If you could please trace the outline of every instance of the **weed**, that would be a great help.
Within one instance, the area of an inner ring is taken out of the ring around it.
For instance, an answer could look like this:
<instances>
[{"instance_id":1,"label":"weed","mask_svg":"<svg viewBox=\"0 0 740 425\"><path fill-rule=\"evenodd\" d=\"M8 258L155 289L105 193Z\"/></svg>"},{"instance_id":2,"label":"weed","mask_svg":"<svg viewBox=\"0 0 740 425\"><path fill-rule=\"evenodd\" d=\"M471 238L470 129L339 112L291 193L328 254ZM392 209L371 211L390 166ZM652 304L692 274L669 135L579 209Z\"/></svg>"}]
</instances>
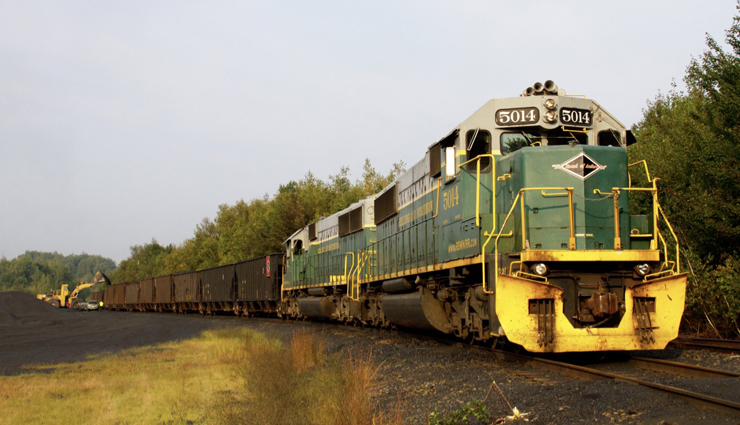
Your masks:
<instances>
[{"instance_id":1,"label":"weed","mask_svg":"<svg viewBox=\"0 0 740 425\"><path fill-rule=\"evenodd\" d=\"M435 407L434 411L430 414L428 424L431 425L469 425L490 424L494 423L498 424L520 419L530 414L528 413L520 413L516 407L512 407L505 395L496 382L494 381L485 397L481 400L476 400L470 401L460 408L451 412L444 414ZM506 404L512 415L497 419L486 404L490 394L493 403L494 397L492 392L495 387L501 398Z\"/></svg>"},{"instance_id":2,"label":"weed","mask_svg":"<svg viewBox=\"0 0 740 425\"><path fill-rule=\"evenodd\" d=\"M493 422L494 418L487 405L481 400L474 400L467 403L460 408L449 413L445 414L440 413L437 407L430 415L428 425L462 425L485 424L489 424Z\"/></svg>"},{"instance_id":3,"label":"weed","mask_svg":"<svg viewBox=\"0 0 740 425\"><path fill-rule=\"evenodd\" d=\"M299 374L307 371L316 365L323 363L323 359L325 344L323 337L319 337L313 332L306 330L299 330L292 333L291 351L295 368Z\"/></svg>"},{"instance_id":4,"label":"weed","mask_svg":"<svg viewBox=\"0 0 740 425\"><path fill-rule=\"evenodd\" d=\"M396 424L404 423L401 409L386 417L371 406L370 390L378 370L371 357L334 355L326 356L324 338L314 332L298 331L292 335L290 347L283 347L278 342L249 336L245 337L245 354L243 363L238 366L244 382L242 390L232 394L220 409L223 413L220 423L229 424L304 424L351 425Z\"/></svg>"}]
</instances>

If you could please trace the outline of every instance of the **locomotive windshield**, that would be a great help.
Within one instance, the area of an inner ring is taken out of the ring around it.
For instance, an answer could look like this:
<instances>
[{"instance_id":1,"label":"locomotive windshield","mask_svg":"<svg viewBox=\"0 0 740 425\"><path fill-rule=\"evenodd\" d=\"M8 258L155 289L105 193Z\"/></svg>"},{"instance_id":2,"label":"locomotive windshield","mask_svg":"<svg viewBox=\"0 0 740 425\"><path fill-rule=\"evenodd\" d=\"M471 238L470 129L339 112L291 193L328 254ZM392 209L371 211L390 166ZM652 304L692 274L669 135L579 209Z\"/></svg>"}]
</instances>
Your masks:
<instances>
[{"instance_id":1,"label":"locomotive windshield","mask_svg":"<svg viewBox=\"0 0 740 425\"><path fill-rule=\"evenodd\" d=\"M580 130L570 131L557 128L544 133L522 131L514 133L505 133L501 134L501 154L506 155L527 146L535 146L548 145L553 146L557 145L580 144L584 145L588 143L588 135Z\"/></svg>"},{"instance_id":2,"label":"locomotive windshield","mask_svg":"<svg viewBox=\"0 0 740 425\"><path fill-rule=\"evenodd\" d=\"M530 133L522 131L515 133L505 133L501 134L501 151L502 155L506 155L527 146L531 146L535 143L542 143L542 136L538 133Z\"/></svg>"}]
</instances>

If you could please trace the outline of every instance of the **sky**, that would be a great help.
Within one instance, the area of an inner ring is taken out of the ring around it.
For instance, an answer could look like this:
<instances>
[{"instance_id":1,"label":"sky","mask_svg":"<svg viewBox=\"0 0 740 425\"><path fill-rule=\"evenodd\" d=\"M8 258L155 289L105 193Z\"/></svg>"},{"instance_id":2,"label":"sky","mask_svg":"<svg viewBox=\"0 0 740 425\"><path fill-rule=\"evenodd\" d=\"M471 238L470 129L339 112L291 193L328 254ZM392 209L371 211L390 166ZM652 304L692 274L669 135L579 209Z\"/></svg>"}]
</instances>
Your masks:
<instances>
[{"instance_id":1,"label":"sky","mask_svg":"<svg viewBox=\"0 0 740 425\"><path fill-rule=\"evenodd\" d=\"M323 180L349 166L352 180L359 179L366 158L378 172L387 173L395 162L412 165L422 158L425 150L490 99L516 96L536 82L551 79L569 94L581 94L596 100L629 127L641 120L648 101L682 83L687 65L706 50L706 34L722 42L737 12L735 1L625 0L614 2L555 1L321 1L106 1L0 0L0 257L12 259L28 250L107 256L117 262L129 257L131 246L152 242L178 245L190 237L203 218L215 219L218 206L275 194L281 184L302 179L309 172Z\"/></svg>"}]
</instances>

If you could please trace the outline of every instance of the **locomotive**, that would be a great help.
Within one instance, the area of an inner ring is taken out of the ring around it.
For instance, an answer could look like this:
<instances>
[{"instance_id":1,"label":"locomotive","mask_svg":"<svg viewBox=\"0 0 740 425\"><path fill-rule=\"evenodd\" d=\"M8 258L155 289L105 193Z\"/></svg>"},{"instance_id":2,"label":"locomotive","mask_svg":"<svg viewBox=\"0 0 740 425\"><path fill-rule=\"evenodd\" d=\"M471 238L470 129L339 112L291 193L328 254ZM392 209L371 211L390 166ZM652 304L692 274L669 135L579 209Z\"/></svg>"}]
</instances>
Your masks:
<instances>
[{"instance_id":1,"label":"locomotive","mask_svg":"<svg viewBox=\"0 0 740 425\"><path fill-rule=\"evenodd\" d=\"M636 141L630 131L599 104L583 96L568 96L550 80L528 87L520 97L492 99L426 150L422 159L381 192L300 229L286 240L285 270L281 291L282 314L295 318L322 318L382 326L394 325L428 330L491 343L506 340L531 352L558 352L661 349L677 336L685 299L686 274L680 273L677 240L658 202L657 178L651 178L646 162L628 163L626 146ZM646 211L636 211L629 198L642 195L648 199ZM633 187L631 173L645 173L646 187Z\"/></svg>"},{"instance_id":2,"label":"locomotive","mask_svg":"<svg viewBox=\"0 0 740 425\"><path fill-rule=\"evenodd\" d=\"M531 352L561 352L662 349L677 336L685 299L686 274L680 272L677 240L659 204L657 182L644 161L629 165L626 147L635 141L630 131L599 104L583 96L569 96L550 81L527 88L520 97L492 99L427 149L421 160L377 194L297 230L285 242L285 252L209 269L108 286L103 298L108 309L144 310L211 313L228 310L243 315L266 313L294 319L318 318L371 326L415 328L493 344L508 343ZM634 185L632 174L643 174L645 185Z\"/></svg>"}]
</instances>

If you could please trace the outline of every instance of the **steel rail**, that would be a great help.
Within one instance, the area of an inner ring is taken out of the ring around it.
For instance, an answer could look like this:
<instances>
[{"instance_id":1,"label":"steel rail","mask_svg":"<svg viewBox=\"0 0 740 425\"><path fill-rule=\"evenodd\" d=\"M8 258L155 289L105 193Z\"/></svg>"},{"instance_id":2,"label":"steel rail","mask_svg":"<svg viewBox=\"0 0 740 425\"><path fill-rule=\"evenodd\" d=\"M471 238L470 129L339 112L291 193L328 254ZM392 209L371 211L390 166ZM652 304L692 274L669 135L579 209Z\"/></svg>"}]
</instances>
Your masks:
<instances>
[{"instance_id":1,"label":"steel rail","mask_svg":"<svg viewBox=\"0 0 740 425\"><path fill-rule=\"evenodd\" d=\"M698 378L736 378L740 377L740 373L682 363L658 359L638 357L630 357L629 363L641 368L661 372L678 375L683 377Z\"/></svg>"},{"instance_id":2,"label":"steel rail","mask_svg":"<svg viewBox=\"0 0 740 425\"><path fill-rule=\"evenodd\" d=\"M727 353L740 354L740 340L715 339L701 338L679 338L671 342L672 345L678 348L689 349L703 349Z\"/></svg>"},{"instance_id":3,"label":"steel rail","mask_svg":"<svg viewBox=\"0 0 740 425\"><path fill-rule=\"evenodd\" d=\"M646 387L686 399L691 404L701 409L707 409L738 416L740 416L740 403L682 389L632 377L552 360L524 355L505 352L498 350L494 350L496 357L523 362L533 367L555 372L563 375L580 379L608 379L626 382Z\"/></svg>"},{"instance_id":4,"label":"steel rail","mask_svg":"<svg viewBox=\"0 0 740 425\"><path fill-rule=\"evenodd\" d=\"M455 345L475 349L481 349L491 352L497 359L522 363L541 370L545 370L576 379L593 380L607 380L620 381L642 386L666 393L684 399L696 408L707 410L711 410L736 416L740 416L740 403L641 379L619 374L534 356L489 347L484 345L470 344L460 340L438 335L434 335L408 330L395 329L391 333L436 341L449 345ZM686 377L738 379L740 374L726 371L662 360L637 357L630 357L630 361L636 366L647 368L660 372L677 374ZM359 331L365 328L355 328Z\"/></svg>"}]
</instances>

